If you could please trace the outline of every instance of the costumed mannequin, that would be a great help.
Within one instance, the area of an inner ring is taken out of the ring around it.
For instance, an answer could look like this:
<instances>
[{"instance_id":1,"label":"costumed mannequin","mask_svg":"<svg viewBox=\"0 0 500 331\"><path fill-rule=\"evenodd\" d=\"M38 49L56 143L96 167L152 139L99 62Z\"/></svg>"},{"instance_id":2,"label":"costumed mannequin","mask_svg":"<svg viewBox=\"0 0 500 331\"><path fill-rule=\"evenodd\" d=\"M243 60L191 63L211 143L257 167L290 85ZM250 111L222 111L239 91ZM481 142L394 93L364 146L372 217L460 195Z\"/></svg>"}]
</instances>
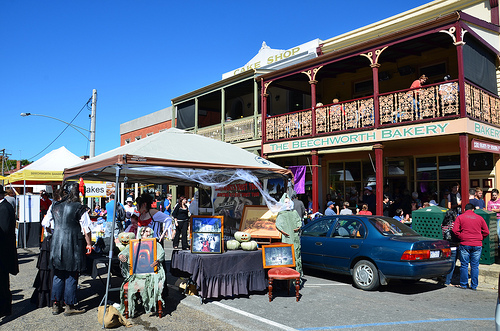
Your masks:
<instances>
[{"instance_id":1,"label":"costumed mannequin","mask_svg":"<svg viewBox=\"0 0 500 331\"><path fill-rule=\"evenodd\" d=\"M162 305L165 306L164 295L162 295L165 286L166 275L163 267L163 263L165 259L165 254L162 245L156 242L157 252L157 258L151 266L157 266L158 269L157 273L134 274L130 275L123 281L120 292L121 303L119 312L123 314L125 310L124 301L124 285L128 283L128 308L130 317L134 318L136 313L135 304L138 294L138 290L140 290L140 294L145 311L150 313L155 311L158 300L162 300ZM153 238L153 230L148 227L139 227L138 233L142 239ZM118 256L119 260L123 263L128 264L130 253L129 247L127 245Z\"/></svg>"},{"instance_id":2,"label":"costumed mannequin","mask_svg":"<svg viewBox=\"0 0 500 331\"><path fill-rule=\"evenodd\" d=\"M78 302L76 293L78 281L78 273L86 269L86 263L84 255L85 249L89 255L91 251L91 231L90 227L91 221L85 206L81 204L80 200L79 183L70 183L65 185L64 190L69 194L61 200L54 203L50 213L47 213L48 218L54 222L54 232L52 236L49 263L50 267L54 269L54 274L51 299L54 301L52 312L55 315L62 312L62 301L66 304L64 315L69 315L77 313L83 313L83 310L76 310L75 306Z\"/></svg>"},{"instance_id":3,"label":"costumed mannequin","mask_svg":"<svg viewBox=\"0 0 500 331\"><path fill-rule=\"evenodd\" d=\"M297 211L293 209L293 202L289 198L287 193L284 193L280 201L281 205L283 206L276 219L276 227L282 235L282 243L293 244L294 246L296 265L296 270L303 276L302 264L301 259L301 249L299 231L302 225L302 220Z\"/></svg>"}]
</instances>

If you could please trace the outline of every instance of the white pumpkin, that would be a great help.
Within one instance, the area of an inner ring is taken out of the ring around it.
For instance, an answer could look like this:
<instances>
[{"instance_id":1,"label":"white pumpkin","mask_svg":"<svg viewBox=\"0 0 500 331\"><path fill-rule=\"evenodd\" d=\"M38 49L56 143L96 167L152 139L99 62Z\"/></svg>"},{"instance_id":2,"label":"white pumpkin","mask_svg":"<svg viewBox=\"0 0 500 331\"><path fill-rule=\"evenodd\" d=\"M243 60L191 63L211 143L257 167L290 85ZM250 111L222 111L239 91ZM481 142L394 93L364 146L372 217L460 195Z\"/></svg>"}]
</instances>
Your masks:
<instances>
[{"instance_id":1,"label":"white pumpkin","mask_svg":"<svg viewBox=\"0 0 500 331\"><path fill-rule=\"evenodd\" d=\"M226 242L226 246L228 250L236 250L240 248L240 242L236 240L232 239L234 240L229 240Z\"/></svg>"},{"instance_id":2,"label":"white pumpkin","mask_svg":"<svg viewBox=\"0 0 500 331\"><path fill-rule=\"evenodd\" d=\"M251 235L248 233L240 231L236 232L235 232L234 236L236 240L238 240L240 242L247 242L251 240Z\"/></svg>"},{"instance_id":3,"label":"white pumpkin","mask_svg":"<svg viewBox=\"0 0 500 331\"><path fill-rule=\"evenodd\" d=\"M257 242L252 240L253 241L243 242L242 241L241 246L243 250L250 251L256 250L258 246Z\"/></svg>"}]
</instances>

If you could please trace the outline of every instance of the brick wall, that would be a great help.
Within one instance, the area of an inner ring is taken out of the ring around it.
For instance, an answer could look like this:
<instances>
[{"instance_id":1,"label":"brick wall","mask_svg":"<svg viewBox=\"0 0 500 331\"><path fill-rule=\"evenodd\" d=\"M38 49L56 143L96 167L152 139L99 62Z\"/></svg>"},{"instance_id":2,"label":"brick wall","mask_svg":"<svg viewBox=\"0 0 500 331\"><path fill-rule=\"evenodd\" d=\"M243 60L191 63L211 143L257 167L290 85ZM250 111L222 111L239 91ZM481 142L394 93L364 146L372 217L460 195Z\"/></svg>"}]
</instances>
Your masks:
<instances>
[{"instance_id":1,"label":"brick wall","mask_svg":"<svg viewBox=\"0 0 500 331\"><path fill-rule=\"evenodd\" d=\"M125 141L130 138L130 142L134 142L136 137L140 136L142 140L143 139L146 138L149 133L151 133L155 134L160 132L160 130L168 129L172 127L172 123L171 120L169 120L164 122L158 123L154 125L138 129L139 130L132 131L121 135L120 140L120 146L121 146L125 145Z\"/></svg>"}]
</instances>

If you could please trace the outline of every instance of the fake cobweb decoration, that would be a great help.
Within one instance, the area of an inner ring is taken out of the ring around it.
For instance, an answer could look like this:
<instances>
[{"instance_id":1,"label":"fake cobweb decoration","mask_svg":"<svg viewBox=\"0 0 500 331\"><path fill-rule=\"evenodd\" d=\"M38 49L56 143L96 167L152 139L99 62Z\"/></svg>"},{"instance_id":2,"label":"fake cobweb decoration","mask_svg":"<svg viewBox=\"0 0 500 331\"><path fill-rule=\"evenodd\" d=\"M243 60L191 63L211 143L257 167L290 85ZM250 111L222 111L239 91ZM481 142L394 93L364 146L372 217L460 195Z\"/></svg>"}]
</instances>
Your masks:
<instances>
[{"instance_id":1,"label":"fake cobweb decoration","mask_svg":"<svg viewBox=\"0 0 500 331\"><path fill-rule=\"evenodd\" d=\"M232 170L189 169L185 168L163 167L145 167L140 170L146 172L150 175L166 176L187 181L193 181L203 186L215 188L221 188L235 182L248 182L254 184L257 188L262 196L267 206L272 213L277 213L285 208L280 202L275 200L267 191L263 189L258 178L248 170L238 169Z\"/></svg>"}]
</instances>

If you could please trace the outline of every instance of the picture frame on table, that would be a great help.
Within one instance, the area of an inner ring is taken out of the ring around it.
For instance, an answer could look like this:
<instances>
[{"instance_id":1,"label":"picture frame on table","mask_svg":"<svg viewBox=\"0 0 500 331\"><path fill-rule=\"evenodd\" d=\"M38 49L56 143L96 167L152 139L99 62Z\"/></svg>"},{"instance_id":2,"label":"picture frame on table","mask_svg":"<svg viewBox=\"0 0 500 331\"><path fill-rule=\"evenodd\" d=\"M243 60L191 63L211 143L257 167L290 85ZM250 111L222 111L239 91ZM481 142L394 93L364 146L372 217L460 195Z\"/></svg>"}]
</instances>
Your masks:
<instances>
[{"instance_id":1,"label":"picture frame on table","mask_svg":"<svg viewBox=\"0 0 500 331\"><path fill-rule=\"evenodd\" d=\"M191 252L193 253L208 254L221 253L223 252L222 248L224 244L223 239L223 232L192 232L191 243Z\"/></svg>"},{"instance_id":2,"label":"picture frame on table","mask_svg":"<svg viewBox=\"0 0 500 331\"><path fill-rule=\"evenodd\" d=\"M244 207L240 224L240 231L246 232L250 234L252 238L262 238L281 239L281 233L277 230L276 225L276 220L277 214L272 213L267 206L259 205L246 205Z\"/></svg>"},{"instance_id":3,"label":"picture frame on table","mask_svg":"<svg viewBox=\"0 0 500 331\"><path fill-rule=\"evenodd\" d=\"M153 267L151 266L157 258L157 253L156 238L148 238L146 239L136 239L130 240L129 247L129 269L130 275L135 274L140 274L157 273L157 266Z\"/></svg>"},{"instance_id":4,"label":"picture frame on table","mask_svg":"<svg viewBox=\"0 0 500 331\"><path fill-rule=\"evenodd\" d=\"M276 244L274 245L266 245L262 246L262 251L263 267L266 268L289 267L295 267L295 253L294 249L293 244Z\"/></svg>"},{"instance_id":5,"label":"picture frame on table","mask_svg":"<svg viewBox=\"0 0 500 331\"><path fill-rule=\"evenodd\" d=\"M191 232L212 232L223 233L223 216L213 216L199 215L191 216Z\"/></svg>"}]
</instances>

